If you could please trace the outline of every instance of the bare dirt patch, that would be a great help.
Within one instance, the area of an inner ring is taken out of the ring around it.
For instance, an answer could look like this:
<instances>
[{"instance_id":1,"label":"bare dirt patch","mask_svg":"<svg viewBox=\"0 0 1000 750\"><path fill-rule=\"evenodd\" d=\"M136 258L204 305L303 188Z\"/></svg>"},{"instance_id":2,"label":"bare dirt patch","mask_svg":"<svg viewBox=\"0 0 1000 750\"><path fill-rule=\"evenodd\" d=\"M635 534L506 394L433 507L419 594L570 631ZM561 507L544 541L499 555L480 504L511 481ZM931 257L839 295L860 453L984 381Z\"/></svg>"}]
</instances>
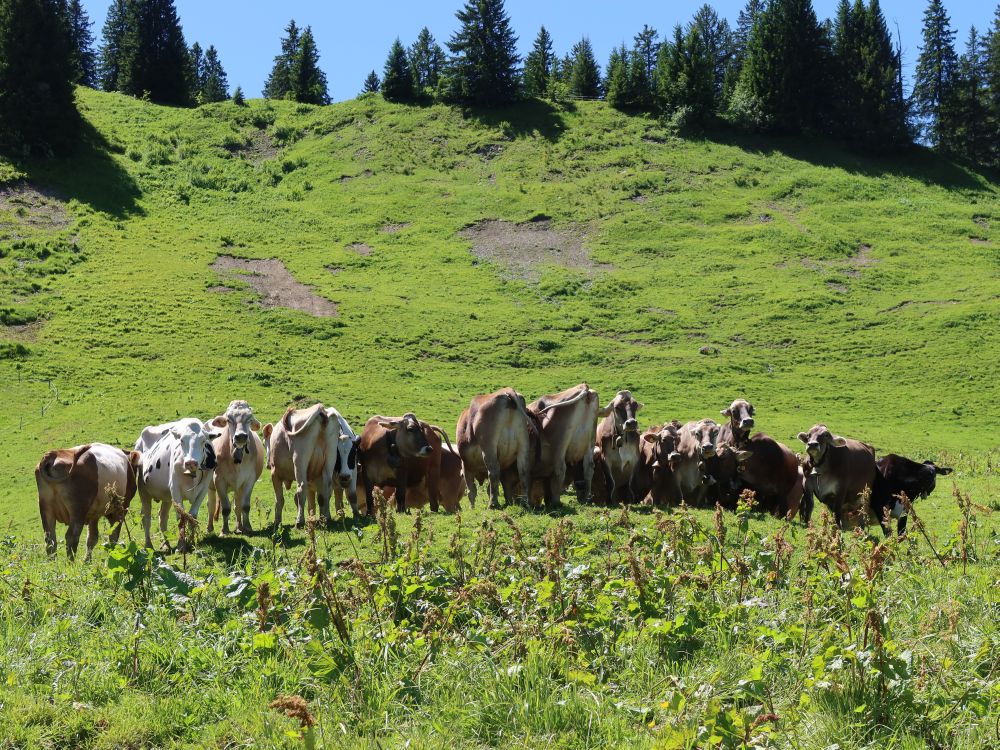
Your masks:
<instances>
[{"instance_id":1,"label":"bare dirt patch","mask_svg":"<svg viewBox=\"0 0 1000 750\"><path fill-rule=\"evenodd\" d=\"M983 229L987 230L991 227L987 216L983 215L975 215L973 218L973 222Z\"/></svg>"},{"instance_id":2,"label":"bare dirt patch","mask_svg":"<svg viewBox=\"0 0 1000 750\"><path fill-rule=\"evenodd\" d=\"M381 231L388 234L396 234L410 226L410 222L404 222L400 223L390 223L382 226Z\"/></svg>"},{"instance_id":3,"label":"bare dirt patch","mask_svg":"<svg viewBox=\"0 0 1000 750\"><path fill-rule=\"evenodd\" d=\"M288 271L279 259L252 259L240 258L228 255L219 255L211 268L224 277L229 276L249 284L261 297L258 304L266 308L275 308L280 307L297 310L319 317L333 317L339 313L336 304L318 295L308 286L297 281Z\"/></svg>"},{"instance_id":4,"label":"bare dirt patch","mask_svg":"<svg viewBox=\"0 0 1000 750\"><path fill-rule=\"evenodd\" d=\"M373 252L373 249L369 244L357 242L346 245L345 248L349 251L361 256L366 257L370 256Z\"/></svg>"},{"instance_id":5,"label":"bare dirt patch","mask_svg":"<svg viewBox=\"0 0 1000 750\"><path fill-rule=\"evenodd\" d=\"M579 225L555 229L550 219L537 217L528 222L520 224L499 220L485 220L461 230L459 236L472 242L472 253L479 259L495 264L501 268L505 277L525 281L539 281L544 267L553 266L584 272L589 275L599 271L611 270L614 266L595 262L583 246L587 232Z\"/></svg>"},{"instance_id":6,"label":"bare dirt patch","mask_svg":"<svg viewBox=\"0 0 1000 750\"><path fill-rule=\"evenodd\" d=\"M251 133L248 143L235 151L243 158L256 164L272 159L279 154L280 149L274 142L270 135L264 129L257 129Z\"/></svg>"},{"instance_id":7,"label":"bare dirt patch","mask_svg":"<svg viewBox=\"0 0 1000 750\"><path fill-rule=\"evenodd\" d=\"M879 311L882 314L898 311L914 305L952 305L957 304L961 301L957 299L946 299L944 300L905 300L890 307Z\"/></svg>"},{"instance_id":8,"label":"bare dirt patch","mask_svg":"<svg viewBox=\"0 0 1000 750\"><path fill-rule=\"evenodd\" d=\"M369 169L364 169L361 173L354 175L343 175L337 180L341 183L346 183L359 178L369 178L373 176L374 172Z\"/></svg>"},{"instance_id":9,"label":"bare dirt patch","mask_svg":"<svg viewBox=\"0 0 1000 750\"><path fill-rule=\"evenodd\" d=\"M970 241L973 245L982 246L989 246L990 244L989 240L979 237L970 237Z\"/></svg>"},{"instance_id":10,"label":"bare dirt patch","mask_svg":"<svg viewBox=\"0 0 1000 750\"><path fill-rule=\"evenodd\" d=\"M9 212L13 215L13 224L43 230L58 230L69 226L73 219L65 207L65 203L52 192L26 181L21 181L0 186L0 211ZM0 224L10 223L0 218Z\"/></svg>"},{"instance_id":11,"label":"bare dirt patch","mask_svg":"<svg viewBox=\"0 0 1000 750\"><path fill-rule=\"evenodd\" d=\"M485 161L490 161L502 155L504 151L504 147L499 144L486 144L476 149L474 153Z\"/></svg>"},{"instance_id":12,"label":"bare dirt patch","mask_svg":"<svg viewBox=\"0 0 1000 750\"><path fill-rule=\"evenodd\" d=\"M31 343L37 341L41 329L44 324L44 320L39 319L26 324L10 325L0 325L0 330L5 336L19 342Z\"/></svg>"}]
</instances>

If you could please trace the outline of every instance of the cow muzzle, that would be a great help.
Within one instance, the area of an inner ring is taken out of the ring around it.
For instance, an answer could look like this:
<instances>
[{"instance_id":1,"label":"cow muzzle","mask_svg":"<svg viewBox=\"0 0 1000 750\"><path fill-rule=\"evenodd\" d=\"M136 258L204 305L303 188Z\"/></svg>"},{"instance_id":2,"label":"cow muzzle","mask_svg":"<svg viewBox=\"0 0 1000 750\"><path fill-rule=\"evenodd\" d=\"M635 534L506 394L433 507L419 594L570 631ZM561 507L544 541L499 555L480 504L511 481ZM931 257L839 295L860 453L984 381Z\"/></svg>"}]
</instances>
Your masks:
<instances>
[{"instance_id":1,"label":"cow muzzle","mask_svg":"<svg viewBox=\"0 0 1000 750\"><path fill-rule=\"evenodd\" d=\"M352 477L352 473L340 473L339 476L340 481L345 484L350 481Z\"/></svg>"},{"instance_id":2,"label":"cow muzzle","mask_svg":"<svg viewBox=\"0 0 1000 750\"><path fill-rule=\"evenodd\" d=\"M624 432L627 434L634 433L638 433L638 424L636 419L632 418L625 421L624 426Z\"/></svg>"},{"instance_id":3,"label":"cow muzzle","mask_svg":"<svg viewBox=\"0 0 1000 750\"><path fill-rule=\"evenodd\" d=\"M740 428L743 430L748 430L753 428L755 423L753 418L748 418L746 419L742 419L740 423Z\"/></svg>"},{"instance_id":4,"label":"cow muzzle","mask_svg":"<svg viewBox=\"0 0 1000 750\"><path fill-rule=\"evenodd\" d=\"M191 460L185 460L183 466L184 464L184 473L192 476L196 474L199 469L199 465L197 461Z\"/></svg>"},{"instance_id":5,"label":"cow muzzle","mask_svg":"<svg viewBox=\"0 0 1000 750\"><path fill-rule=\"evenodd\" d=\"M716 450L714 445L710 444L702 445L701 451L703 457L708 458L713 458L716 454Z\"/></svg>"},{"instance_id":6,"label":"cow muzzle","mask_svg":"<svg viewBox=\"0 0 1000 750\"><path fill-rule=\"evenodd\" d=\"M418 451L418 456L425 457L431 454L433 451L432 447L428 445L423 447Z\"/></svg>"}]
</instances>

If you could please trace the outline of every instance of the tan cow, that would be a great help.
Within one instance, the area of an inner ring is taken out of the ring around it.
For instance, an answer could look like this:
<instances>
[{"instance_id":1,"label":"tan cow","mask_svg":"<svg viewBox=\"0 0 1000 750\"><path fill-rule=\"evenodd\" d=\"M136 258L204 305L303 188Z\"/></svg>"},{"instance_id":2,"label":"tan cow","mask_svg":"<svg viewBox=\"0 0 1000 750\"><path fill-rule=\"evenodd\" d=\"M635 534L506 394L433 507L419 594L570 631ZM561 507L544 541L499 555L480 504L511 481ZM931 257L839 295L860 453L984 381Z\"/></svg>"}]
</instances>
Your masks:
<instances>
[{"instance_id":1,"label":"tan cow","mask_svg":"<svg viewBox=\"0 0 1000 750\"><path fill-rule=\"evenodd\" d=\"M138 478L141 468L141 454L137 451L128 452L105 444L95 443L72 448L50 451L43 455L35 470L39 508L47 552L54 555L57 547L55 531L57 522L69 525L65 537L67 557L74 559L83 527L88 526L86 561L90 559L99 537L99 520L102 516L115 525L109 537L113 545L117 542L129 503L136 493Z\"/></svg>"},{"instance_id":2,"label":"tan cow","mask_svg":"<svg viewBox=\"0 0 1000 750\"><path fill-rule=\"evenodd\" d=\"M261 428L260 422L254 417L252 409L246 401L234 400L229 405L225 413L212 419L212 426L223 429L221 435L213 441L217 462L214 473L214 480L208 491L208 533L212 533L217 512L217 497L221 497L221 508L223 519L222 534L230 534L229 521L231 506L229 495L232 491L237 507L236 533L251 533L250 515L252 491L263 471L265 460L265 451L263 443L257 433Z\"/></svg>"},{"instance_id":3,"label":"tan cow","mask_svg":"<svg viewBox=\"0 0 1000 750\"><path fill-rule=\"evenodd\" d=\"M807 447L808 461L805 468L804 519L807 523L812 510L814 495L832 511L837 522L842 528L849 529L865 524L868 509L864 504L864 498L874 490L878 473L873 447L862 442L833 435L825 424L817 424L808 431L799 433L798 437Z\"/></svg>"},{"instance_id":4,"label":"tan cow","mask_svg":"<svg viewBox=\"0 0 1000 750\"><path fill-rule=\"evenodd\" d=\"M545 502L548 507L559 506L561 494L568 485L566 481L568 472L572 469L579 503L589 502L594 471L594 452L597 420L611 414L612 404L601 407L598 394L584 383L557 394L543 396L528 405L528 411L540 419L541 450L532 470L532 476L543 481Z\"/></svg>"},{"instance_id":5,"label":"tan cow","mask_svg":"<svg viewBox=\"0 0 1000 750\"><path fill-rule=\"evenodd\" d=\"M441 508L450 513L457 512L460 508L461 500L464 496L466 491L466 481L463 469L463 462L456 448L443 445L441 457L441 469L439 481ZM411 509L423 507L429 503L426 476L419 484L409 487L406 496L406 508ZM395 488L387 485L383 490L386 499L390 502L395 498Z\"/></svg>"},{"instance_id":6,"label":"tan cow","mask_svg":"<svg viewBox=\"0 0 1000 750\"><path fill-rule=\"evenodd\" d=\"M357 488L357 438L346 421L336 409L318 404L306 409L289 408L277 425L264 425L264 436L267 453L267 465L271 472L275 501L274 520L275 530L281 526L285 490L295 483L296 525L301 528L305 525L306 506L312 511L318 495L321 517L326 522L330 521L330 494L334 492L338 514L343 510L342 493L346 488L350 505L356 521L358 519Z\"/></svg>"},{"instance_id":7,"label":"tan cow","mask_svg":"<svg viewBox=\"0 0 1000 750\"><path fill-rule=\"evenodd\" d=\"M450 450L450 440L441 428L418 420L412 412L398 418L373 416L366 423L361 435L359 446L360 472L364 484L368 515L373 515L373 491L376 486L384 489L394 487L397 511L405 512L408 489L424 481L432 512L437 512L442 499L440 483L442 448L441 435Z\"/></svg>"},{"instance_id":8,"label":"tan cow","mask_svg":"<svg viewBox=\"0 0 1000 750\"><path fill-rule=\"evenodd\" d=\"M669 504L679 504L681 497L675 473L682 457L676 449L680 439L679 432L682 426L679 422L674 421L659 427L653 427L644 432L641 437L639 465L633 475L632 486L635 496L641 498L644 504L658 506Z\"/></svg>"},{"instance_id":9,"label":"tan cow","mask_svg":"<svg viewBox=\"0 0 1000 750\"><path fill-rule=\"evenodd\" d=\"M514 500L514 492L510 482L504 480L504 471L516 465L521 488L530 486L532 451L539 448L535 419L527 413L524 397L513 388L504 388L494 393L474 397L459 419L456 430L456 446L463 463L465 480L468 488L470 505L474 507L477 494L477 484L489 480L490 508L499 508L499 485L503 483L504 497L508 504Z\"/></svg>"},{"instance_id":10,"label":"tan cow","mask_svg":"<svg viewBox=\"0 0 1000 750\"><path fill-rule=\"evenodd\" d=\"M620 499L627 502L634 501L631 479L639 463L640 453L640 437L636 415L643 405L635 400L629 390L619 391L611 403L611 412L598 424L595 437L596 443L594 458L596 470L603 481L603 497L594 492L595 501L606 500L613 503Z\"/></svg>"},{"instance_id":11,"label":"tan cow","mask_svg":"<svg viewBox=\"0 0 1000 750\"><path fill-rule=\"evenodd\" d=\"M709 490L709 485L713 480L707 476L705 462L716 457L716 447L720 426L710 418L686 423L680 430L677 452L681 455L674 471L680 493L685 502L691 504L700 504L706 497Z\"/></svg>"}]
</instances>

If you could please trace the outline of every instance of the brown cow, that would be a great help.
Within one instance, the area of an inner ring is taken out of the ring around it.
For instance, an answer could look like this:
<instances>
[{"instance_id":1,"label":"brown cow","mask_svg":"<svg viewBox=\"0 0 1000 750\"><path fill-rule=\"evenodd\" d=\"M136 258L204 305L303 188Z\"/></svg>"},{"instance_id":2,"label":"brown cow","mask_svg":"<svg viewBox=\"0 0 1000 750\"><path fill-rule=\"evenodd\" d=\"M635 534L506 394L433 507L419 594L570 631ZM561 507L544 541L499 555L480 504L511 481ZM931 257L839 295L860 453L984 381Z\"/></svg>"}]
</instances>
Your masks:
<instances>
[{"instance_id":1,"label":"brown cow","mask_svg":"<svg viewBox=\"0 0 1000 750\"><path fill-rule=\"evenodd\" d=\"M466 481L463 470L463 463L456 448L444 446L441 455L440 490L441 498L441 507L450 514L460 510L461 500L465 496L466 486ZM408 509L423 507L429 502L426 477L419 484L409 487L406 496L406 505ZM386 486L383 491L387 501L391 501L395 494L395 489L390 486Z\"/></svg>"},{"instance_id":2,"label":"brown cow","mask_svg":"<svg viewBox=\"0 0 1000 750\"><path fill-rule=\"evenodd\" d=\"M737 452L747 444L750 438L750 431L754 425L754 406L746 399L736 399L728 408L721 411L722 415L728 417L727 421L720 425L716 445L717 451L715 456L704 460L705 472L711 479L707 494L708 498L713 504L717 502L729 509L735 509L741 491L744 487L740 481L737 457Z\"/></svg>"},{"instance_id":3,"label":"brown cow","mask_svg":"<svg viewBox=\"0 0 1000 750\"><path fill-rule=\"evenodd\" d=\"M71 559L75 557L83 527L88 526L86 561L90 559L99 537L99 520L103 515L114 527L110 534L110 542L116 545L128 506L137 489L137 478L141 470L141 454L137 451L128 452L105 444L96 443L67 449L49 451L42 457L35 470L39 509L48 554L55 553L57 545L55 530L57 521L69 525L65 537L67 557Z\"/></svg>"},{"instance_id":4,"label":"brown cow","mask_svg":"<svg viewBox=\"0 0 1000 750\"><path fill-rule=\"evenodd\" d=\"M754 420L755 408L750 402L744 399L736 399L728 408L721 411L722 415L728 417L728 421L719 427L718 446L727 445L740 449L750 438L750 432L754 426Z\"/></svg>"},{"instance_id":5,"label":"brown cow","mask_svg":"<svg viewBox=\"0 0 1000 750\"><path fill-rule=\"evenodd\" d=\"M394 486L397 512L406 511L406 497L408 489L426 480L426 489L432 511L437 512L441 501L440 479L442 451L441 435L451 450L451 443L442 429L418 420L412 412L398 418L373 416L365 424L359 444L360 472L365 488L368 516L374 514L373 487Z\"/></svg>"},{"instance_id":6,"label":"brown cow","mask_svg":"<svg viewBox=\"0 0 1000 750\"><path fill-rule=\"evenodd\" d=\"M505 480L504 472L515 465L521 487L531 487L532 448L540 448L537 439L531 440L538 430L534 418L528 415L523 396L512 388L505 388L491 394L475 396L460 417L456 429L456 446L464 466L464 475L468 488L470 505L474 507L477 494L477 484L489 480L490 508L499 507L499 484L503 484L504 496L508 505L514 498L512 483Z\"/></svg>"},{"instance_id":7,"label":"brown cow","mask_svg":"<svg viewBox=\"0 0 1000 750\"><path fill-rule=\"evenodd\" d=\"M594 450L597 420L611 413L612 405L601 407L598 394L583 383L558 394L543 396L528 405L528 412L538 416L540 423L541 449L532 471L532 476L544 481L544 496L546 505L551 507L560 505L560 496L567 486L566 477L571 468L579 502L589 502L594 471Z\"/></svg>"},{"instance_id":8,"label":"brown cow","mask_svg":"<svg viewBox=\"0 0 1000 750\"><path fill-rule=\"evenodd\" d=\"M868 508L863 508L863 498L874 489L877 473L873 447L862 442L833 435L824 424L817 424L807 432L800 432L797 437L807 446L808 460L805 471L804 520L808 522L812 509L814 496L830 508L838 524L843 528L849 529L864 523Z\"/></svg>"},{"instance_id":9,"label":"brown cow","mask_svg":"<svg viewBox=\"0 0 1000 750\"><path fill-rule=\"evenodd\" d=\"M743 442L743 448L737 451L738 471L741 487L753 490L758 508L780 517L791 519L799 512L804 488L804 475L797 456L790 449L763 433L758 433ZM732 452L732 448L726 446L721 451Z\"/></svg>"},{"instance_id":10,"label":"brown cow","mask_svg":"<svg viewBox=\"0 0 1000 750\"><path fill-rule=\"evenodd\" d=\"M603 493L594 492L595 503L606 499L613 503L620 499L627 502L635 500L630 482L639 463L640 437L636 415L643 405L635 400L629 390L619 391L611 403L611 412L598 424L595 436L596 444L594 455L595 468L601 480L594 484L603 488Z\"/></svg>"},{"instance_id":11,"label":"brown cow","mask_svg":"<svg viewBox=\"0 0 1000 750\"><path fill-rule=\"evenodd\" d=\"M679 422L675 421L660 427L653 427L644 432L641 437L639 463L633 476L632 487L635 496L642 498L642 503L659 506L667 504L677 504L682 500L675 472L680 463L681 455L676 449L680 440L679 432L682 426Z\"/></svg>"},{"instance_id":12,"label":"brown cow","mask_svg":"<svg viewBox=\"0 0 1000 750\"><path fill-rule=\"evenodd\" d=\"M688 422L680 429L677 450L680 456L674 471L681 496L688 504L700 504L706 499L710 487L715 481L706 476L705 461L716 458L716 445L720 427L713 419Z\"/></svg>"}]
</instances>

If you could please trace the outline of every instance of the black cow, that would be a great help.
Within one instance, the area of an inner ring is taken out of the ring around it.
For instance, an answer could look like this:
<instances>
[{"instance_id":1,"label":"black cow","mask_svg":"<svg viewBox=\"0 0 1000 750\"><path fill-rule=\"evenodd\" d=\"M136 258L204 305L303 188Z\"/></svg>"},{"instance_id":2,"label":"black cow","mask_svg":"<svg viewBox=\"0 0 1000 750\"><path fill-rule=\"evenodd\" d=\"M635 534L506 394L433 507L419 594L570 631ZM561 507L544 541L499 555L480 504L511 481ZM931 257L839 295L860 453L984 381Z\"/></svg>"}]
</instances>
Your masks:
<instances>
[{"instance_id":1,"label":"black cow","mask_svg":"<svg viewBox=\"0 0 1000 750\"><path fill-rule=\"evenodd\" d=\"M871 511L881 524L886 535L890 533L888 517L897 518L897 533L901 535L905 533L907 522L907 511L897 497L904 493L910 501L929 496L935 488L937 475L945 476L953 472L952 468L940 467L929 461L919 463L895 454L889 454L875 462L878 470L871 498Z\"/></svg>"}]
</instances>

